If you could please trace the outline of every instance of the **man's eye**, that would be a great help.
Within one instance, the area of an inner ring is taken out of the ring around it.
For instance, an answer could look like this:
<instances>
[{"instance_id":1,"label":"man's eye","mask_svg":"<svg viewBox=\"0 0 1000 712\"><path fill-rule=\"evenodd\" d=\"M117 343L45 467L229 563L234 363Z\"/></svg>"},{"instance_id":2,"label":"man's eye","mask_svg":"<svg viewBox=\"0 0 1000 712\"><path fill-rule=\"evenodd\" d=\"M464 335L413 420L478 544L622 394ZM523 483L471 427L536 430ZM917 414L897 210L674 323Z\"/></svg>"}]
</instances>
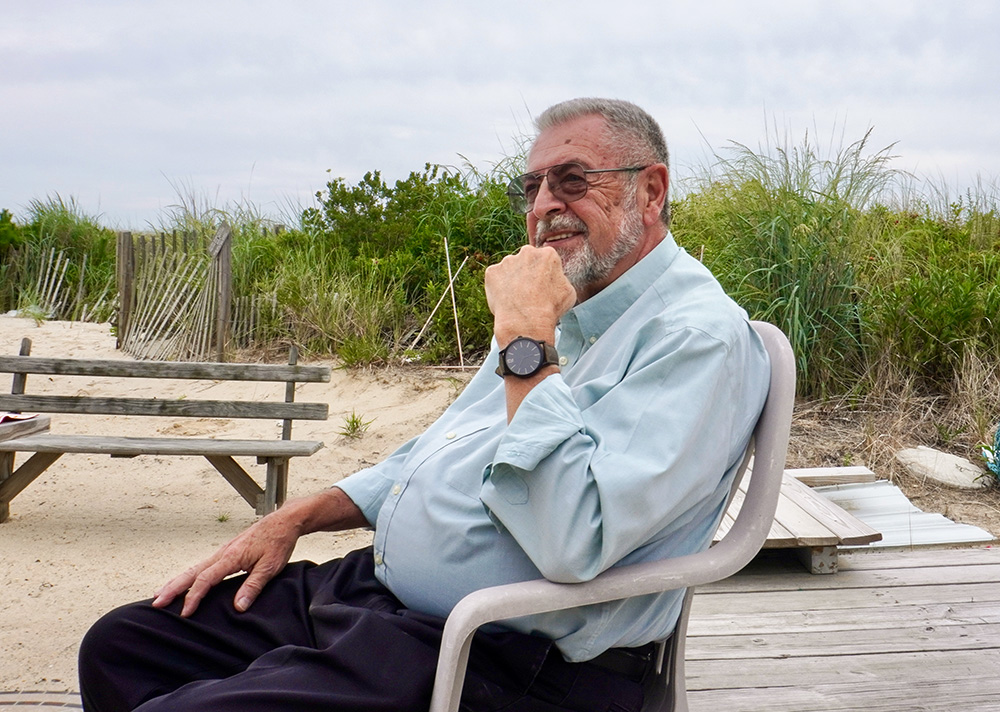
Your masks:
<instances>
[{"instance_id":1,"label":"man's eye","mask_svg":"<svg viewBox=\"0 0 1000 712\"><path fill-rule=\"evenodd\" d=\"M575 194L586 190L588 185L585 176L577 174L570 174L563 177L560 182L560 189L568 193Z\"/></svg>"},{"instance_id":2,"label":"man's eye","mask_svg":"<svg viewBox=\"0 0 1000 712\"><path fill-rule=\"evenodd\" d=\"M523 183L523 191L525 196L530 197L537 195L540 185L540 181L536 179L532 180L525 180Z\"/></svg>"}]
</instances>

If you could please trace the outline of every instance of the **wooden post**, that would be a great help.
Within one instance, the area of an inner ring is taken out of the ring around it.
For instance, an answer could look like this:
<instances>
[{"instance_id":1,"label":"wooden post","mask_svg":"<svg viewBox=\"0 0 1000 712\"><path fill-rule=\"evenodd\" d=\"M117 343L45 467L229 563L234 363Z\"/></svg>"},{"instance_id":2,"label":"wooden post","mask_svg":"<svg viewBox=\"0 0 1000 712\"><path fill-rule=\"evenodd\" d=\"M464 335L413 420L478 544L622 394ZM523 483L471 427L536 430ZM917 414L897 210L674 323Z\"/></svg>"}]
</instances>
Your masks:
<instances>
[{"instance_id":1,"label":"wooden post","mask_svg":"<svg viewBox=\"0 0 1000 712\"><path fill-rule=\"evenodd\" d=\"M294 402L296 382L289 380L286 382L285 401L287 403ZM286 419L283 421L282 434L282 439L287 440L291 439L292 419ZM288 364L292 366L297 365L298 351L297 346L291 345L289 353Z\"/></svg>"},{"instance_id":2,"label":"wooden post","mask_svg":"<svg viewBox=\"0 0 1000 712\"><path fill-rule=\"evenodd\" d=\"M6 482L13 474L15 452L2 452L0 456L0 484ZM14 373L11 391L11 395L20 395L24 393L26 382L26 373ZM0 523L8 520L10 515L9 498L0 500ZM20 356L29 356L31 349L31 341L27 338L23 338L21 343Z\"/></svg>"},{"instance_id":3,"label":"wooden post","mask_svg":"<svg viewBox=\"0 0 1000 712\"><path fill-rule=\"evenodd\" d=\"M20 395L24 394L26 385L26 373L15 373L13 376L11 395ZM31 351L32 341L25 336L22 340L19 355L22 356L29 356Z\"/></svg>"},{"instance_id":4,"label":"wooden post","mask_svg":"<svg viewBox=\"0 0 1000 712\"><path fill-rule=\"evenodd\" d=\"M216 360L220 362L224 361L225 351L230 324L231 310L232 285L231 245L232 230L226 222L221 224L209 245L209 252L213 259L213 269L216 275L216 314L215 325L216 347Z\"/></svg>"},{"instance_id":5,"label":"wooden post","mask_svg":"<svg viewBox=\"0 0 1000 712\"><path fill-rule=\"evenodd\" d=\"M119 307L116 340L116 348L122 348L128 330L134 294L134 282L135 262L134 247L131 232L119 232L117 236L117 262L116 267L119 298Z\"/></svg>"}]
</instances>

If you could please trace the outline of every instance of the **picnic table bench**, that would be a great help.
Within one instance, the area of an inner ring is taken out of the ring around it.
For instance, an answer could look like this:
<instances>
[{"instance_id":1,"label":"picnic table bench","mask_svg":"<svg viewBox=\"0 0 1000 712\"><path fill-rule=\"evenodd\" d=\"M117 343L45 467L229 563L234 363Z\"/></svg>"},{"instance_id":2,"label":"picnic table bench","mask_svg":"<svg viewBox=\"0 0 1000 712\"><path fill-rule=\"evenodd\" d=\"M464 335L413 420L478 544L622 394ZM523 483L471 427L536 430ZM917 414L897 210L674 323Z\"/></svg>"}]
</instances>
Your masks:
<instances>
[{"instance_id":1,"label":"picnic table bench","mask_svg":"<svg viewBox=\"0 0 1000 712\"><path fill-rule=\"evenodd\" d=\"M0 373L14 373L10 395L0 393L0 412L140 416L212 419L269 419L282 421L281 439L235 439L192 437L139 437L114 434L59 434L49 430L49 416L6 423L0 434L0 522L8 520L10 501L65 453L103 454L127 458L143 455L203 455L260 515L275 510L286 498L289 458L310 456L324 446L322 442L290 438L294 420L325 420L328 416L328 403L294 402L296 383L330 381L330 367L297 365L297 349L291 348L289 364L240 364L48 358L30 356L31 340L23 339L19 356L0 356ZM285 401L172 399L75 395L34 395L26 393L27 374L120 378L123 393L140 378L187 380L285 382ZM234 458L239 456L256 457L258 464L266 465L266 477L263 489ZM34 453L15 470L14 459L17 452Z\"/></svg>"},{"instance_id":2,"label":"picnic table bench","mask_svg":"<svg viewBox=\"0 0 1000 712\"><path fill-rule=\"evenodd\" d=\"M840 546L862 545L883 539L881 533L808 486L853 482L874 481L876 476L866 466L853 467L785 469L774 519L763 549L794 549L804 565L814 574L831 574L837 572ZM739 509L746 483L752 473L752 464L720 526L716 541L727 531Z\"/></svg>"}]
</instances>

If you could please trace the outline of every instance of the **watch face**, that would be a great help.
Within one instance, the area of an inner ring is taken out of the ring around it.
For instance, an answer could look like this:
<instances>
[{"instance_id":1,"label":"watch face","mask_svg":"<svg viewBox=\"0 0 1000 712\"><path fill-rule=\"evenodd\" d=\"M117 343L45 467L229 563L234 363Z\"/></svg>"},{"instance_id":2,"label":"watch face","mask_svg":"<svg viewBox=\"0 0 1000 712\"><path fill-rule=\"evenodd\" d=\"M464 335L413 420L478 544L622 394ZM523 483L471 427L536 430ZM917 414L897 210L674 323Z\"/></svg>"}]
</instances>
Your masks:
<instances>
[{"instance_id":1,"label":"watch face","mask_svg":"<svg viewBox=\"0 0 1000 712\"><path fill-rule=\"evenodd\" d=\"M507 348L505 352L505 362L509 370L516 375L523 376L529 375L537 371L542 362L542 351L539 345L528 339L516 339Z\"/></svg>"}]
</instances>

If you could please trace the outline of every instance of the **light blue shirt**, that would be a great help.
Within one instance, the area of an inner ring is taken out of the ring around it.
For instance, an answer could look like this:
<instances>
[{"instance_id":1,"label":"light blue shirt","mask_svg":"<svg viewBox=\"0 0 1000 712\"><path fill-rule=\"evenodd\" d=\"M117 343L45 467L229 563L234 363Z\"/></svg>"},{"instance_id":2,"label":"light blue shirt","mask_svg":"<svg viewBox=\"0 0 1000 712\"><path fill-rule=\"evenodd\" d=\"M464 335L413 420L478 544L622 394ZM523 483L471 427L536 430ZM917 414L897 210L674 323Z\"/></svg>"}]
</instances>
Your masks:
<instances>
[{"instance_id":1,"label":"light blue shirt","mask_svg":"<svg viewBox=\"0 0 1000 712\"><path fill-rule=\"evenodd\" d=\"M338 483L374 526L375 575L409 608L444 617L465 594L483 587L543 577L560 582L587 581L612 566L693 553L709 546L738 464L767 393L769 373L766 353L743 313L724 293L712 275L668 236L652 252L604 290L570 310L561 320L556 341L562 368L533 389L507 425L503 380L494 373L498 355L496 342L483 367L449 408L425 433L407 443L387 459ZM682 593L672 592L505 622L506 627L552 638L569 661L589 660L608 648L640 645L667 636L676 624Z\"/></svg>"}]
</instances>

